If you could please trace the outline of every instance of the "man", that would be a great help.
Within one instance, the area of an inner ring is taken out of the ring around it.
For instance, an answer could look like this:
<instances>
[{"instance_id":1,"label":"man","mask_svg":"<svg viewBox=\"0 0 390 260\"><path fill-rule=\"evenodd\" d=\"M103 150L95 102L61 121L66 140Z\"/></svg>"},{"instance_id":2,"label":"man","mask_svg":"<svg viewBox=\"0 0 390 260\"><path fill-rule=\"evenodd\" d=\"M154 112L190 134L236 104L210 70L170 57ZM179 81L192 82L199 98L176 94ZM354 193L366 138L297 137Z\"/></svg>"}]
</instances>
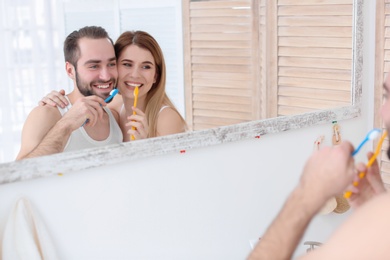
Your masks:
<instances>
[{"instance_id":1,"label":"man","mask_svg":"<svg viewBox=\"0 0 390 260\"><path fill-rule=\"evenodd\" d=\"M64 43L64 53L67 73L74 83L74 90L66 96L70 104L64 109L48 106L38 106L31 111L23 127L21 147L17 160L68 151L122 142L123 138L122 133L117 123L118 114L113 115L106 107L104 100L116 86L117 76L116 59L113 44L106 31L102 27L91 26L72 32L66 39Z\"/></svg>"},{"instance_id":2,"label":"man","mask_svg":"<svg viewBox=\"0 0 390 260\"><path fill-rule=\"evenodd\" d=\"M306 163L299 184L292 192L287 199L284 206L267 230L248 258L252 260L257 259L290 259L310 221L318 212L327 200L346 190L352 190L354 193L350 200L351 205L357 208L343 225L332 235L328 241L321 246L298 259L315 259L390 259L390 248L389 244L390 238L390 193L386 192L380 176L380 171L376 161L368 170L363 163L358 164L355 169L352 155L353 147L349 142L344 142L332 148L328 147L315 152ZM382 107L381 114L388 133L390 132L390 103L389 99L390 83L390 72L384 82L385 101ZM360 179L358 187L351 187L350 183L357 179L358 172L365 172L367 177ZM390 159L390 147L386 153ZM369 152L366 157L370 158L373 154Z\"/></svg>"}]
</instances>

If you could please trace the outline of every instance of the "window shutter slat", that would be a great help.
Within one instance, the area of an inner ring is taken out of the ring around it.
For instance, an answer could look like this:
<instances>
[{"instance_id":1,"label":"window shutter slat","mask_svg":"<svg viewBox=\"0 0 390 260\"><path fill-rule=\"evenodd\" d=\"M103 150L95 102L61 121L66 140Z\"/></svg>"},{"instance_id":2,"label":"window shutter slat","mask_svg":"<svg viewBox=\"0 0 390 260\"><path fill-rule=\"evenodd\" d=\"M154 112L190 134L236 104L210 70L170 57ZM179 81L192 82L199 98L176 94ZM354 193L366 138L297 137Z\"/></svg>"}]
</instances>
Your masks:
<instances>
[{"instance_id":1,"label":"window shutter slat","mask_svg":"<svg viewBox=\"0 0 390 260\"><path fill-rule=\"evenodd\" d=\"M205 1L189 2L188 6L189 12L188 17L188 36L187 41L190 45L189 52L186 56L188 61L187 75L191 75L188 81L187 91L191 100L186 100L192 104L187 105L187 115L190 128L197 130L207 127L214 127L239 123L256 119L253 115L253 92L252 88L253 82L253 33L251 0L244 1Z\"/></svg>"},{"instance_id":2,"label":"window shutter slat","mask_svg":"<svg viewBox=\"0 0 390 260\"><path fill-rule=\"evenodd\" d=\"M279 116L286 115L300 111L311 111L349 105L351 101L351 92L352 38L352 14L353 5L352 0L343 2L319 1L311 0L298 3L290 1L278 1L277 15L278 19L278 51L277 55L278 61L278 93L277 100Z\"/></svg>"},{"instance_id":3,"label":"window shutter slat","mask_svg":"<svg viewBox=\"0 0 390 260\"><path fill-rule=\"evenodd\" d=\"M383 121L381 117L380 110L382 103L383 89L382 85L385 78L386 74L390 69L390 43L389 39L390 23L390 5L385 3L390 1L377 1L376 10L376 24L377 28L376 33L376 51L375 55L376 59L375 66L376 66L375 81L375 96L374 127L383 128ZM389 146L389 138L387 137L384 141L381 148L381 153L378 157L378 161L380 168L382 180L386 189L390 189L390 163L386 152ZM378 140L375 140L373 145L377 146Z\"/></svg>"}]
</instances>

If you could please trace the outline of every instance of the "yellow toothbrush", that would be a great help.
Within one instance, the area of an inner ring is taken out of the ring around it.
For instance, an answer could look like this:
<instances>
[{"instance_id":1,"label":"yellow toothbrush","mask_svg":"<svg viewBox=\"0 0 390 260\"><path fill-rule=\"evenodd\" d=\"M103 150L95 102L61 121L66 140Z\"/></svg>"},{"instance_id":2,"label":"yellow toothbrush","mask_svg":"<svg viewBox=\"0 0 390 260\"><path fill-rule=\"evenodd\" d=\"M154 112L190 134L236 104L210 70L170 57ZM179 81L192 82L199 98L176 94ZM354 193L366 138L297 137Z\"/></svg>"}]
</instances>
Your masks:
<instances>
[{"instance_id":1,"label":"yellow toothbrush","mask_svg":"<svg viewBox=\"0 0 390 260\"><path fill-rule=\"evenodd\" d=\"M139 87L138 89L139 86L136 86L133 93L134 97L134 102L133 107L135 108L137 107L137 103L139 91ZM130 139L132 140L136 140L135 139L134 135L131 135ZM136 128L134 126L130 129L135 130ZM133 115L136 115L136 113L137 112L133 111Z\"/></svg>"},{"instance_id":2,"label":"yellow toothbrush","mask_svg":"<svg viewBox=\"0 0 390 260\"><path fill-rule=\"evenodd\" d=\"M387 131L384 131L380 139L376 148L375 152L366 165L367 168L371 167L372 163L373 164L381 149L382 144L384 140L387 135ZM351 197L352 193L352 191L348 191L344 193L344 197L347 198L347 199ZM359 178L361 179L365 177L365 172L361 172L360 174L359 172ZM353 186L357 187L359 183L360 182L357 181L353 182Z\"/></svg>"}]
</instances>

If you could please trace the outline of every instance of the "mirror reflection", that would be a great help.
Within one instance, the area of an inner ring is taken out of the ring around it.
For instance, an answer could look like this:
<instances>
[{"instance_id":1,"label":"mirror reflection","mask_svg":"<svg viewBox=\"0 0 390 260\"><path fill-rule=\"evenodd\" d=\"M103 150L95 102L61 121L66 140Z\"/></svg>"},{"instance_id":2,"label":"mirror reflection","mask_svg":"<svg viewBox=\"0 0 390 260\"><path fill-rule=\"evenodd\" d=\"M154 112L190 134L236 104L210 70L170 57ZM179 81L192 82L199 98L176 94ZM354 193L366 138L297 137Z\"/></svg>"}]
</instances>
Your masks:
<instances>
[{"instance_id":1,"label":"mirror reflection","mask_svg":"<svg viewBox=\"0 0 390 260\"><path fill-rule=\"evenodd\" d=\"M87 24L102 25L115 41L122 31L137 29L147 31L157 39L165 56L167 68L167 93L185 119L191 130L196 130L262 119L286 116L352 105L353 61L353 21L354 1L320 1L308 1L299 5L285 5L276 1L187 1L167 0L158 2L148 1L139 2L118 0L114 3L105 1L68 1L41 0L19 3L7 0L0 13L7 18L2 31L6 48L0 54L7 61L4 78L8 87L3 90L2 101L7 110L3 108L1 114L1 131L6 150L2 150L2 161L13 160L19 147L20 131L27 115L42 97L53 89L65 88L68 92L73 88L64 71L62 44L65 36L70 32Z\"/></svg>"},{"instance_id":2,"label":"mirror reflection","mask_svg":"<svg viewBox=\"0 0 390 260\"><path fill-rule=\"evenodd\" d=\"M187 31L185 44L186 72L186 91L192 100L186 100L186 116L195 130L205 128L238 123L248 121L303 113L351 105L353 6L353 0L345 1L307 1L297 4L286 3L282 1L194 1L184 3L183 11L189 11L183 15L184 24Z\"/></svg>"}]
</instances>

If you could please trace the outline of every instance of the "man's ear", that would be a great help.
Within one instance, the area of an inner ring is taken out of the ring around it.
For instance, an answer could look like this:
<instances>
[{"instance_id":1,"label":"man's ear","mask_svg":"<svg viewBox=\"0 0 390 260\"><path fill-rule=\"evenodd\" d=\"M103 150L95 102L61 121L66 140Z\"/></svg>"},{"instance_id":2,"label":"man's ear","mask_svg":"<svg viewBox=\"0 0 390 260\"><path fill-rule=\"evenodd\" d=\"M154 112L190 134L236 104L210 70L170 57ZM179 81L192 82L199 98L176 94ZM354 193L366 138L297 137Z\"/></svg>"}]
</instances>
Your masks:
<instances>
[{"instance_id":1,"label":"man's ear","mask_svg":"<svg viewBox=\"0 0 390 260\"><path fill-rule=\"evenodd\" d=\"M75 79L75 68L71 63L67 62L66 61L65 67L66 65L66 70L67 74L71 79Z\"/></svg>"}]
</instances>

